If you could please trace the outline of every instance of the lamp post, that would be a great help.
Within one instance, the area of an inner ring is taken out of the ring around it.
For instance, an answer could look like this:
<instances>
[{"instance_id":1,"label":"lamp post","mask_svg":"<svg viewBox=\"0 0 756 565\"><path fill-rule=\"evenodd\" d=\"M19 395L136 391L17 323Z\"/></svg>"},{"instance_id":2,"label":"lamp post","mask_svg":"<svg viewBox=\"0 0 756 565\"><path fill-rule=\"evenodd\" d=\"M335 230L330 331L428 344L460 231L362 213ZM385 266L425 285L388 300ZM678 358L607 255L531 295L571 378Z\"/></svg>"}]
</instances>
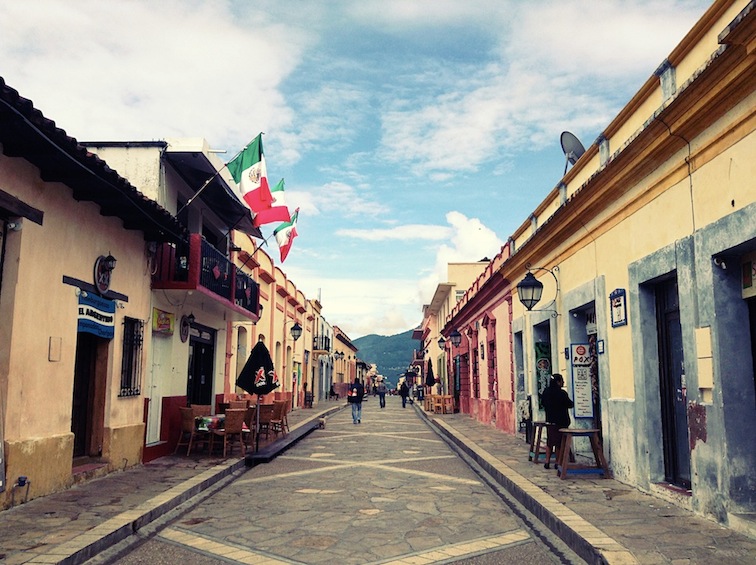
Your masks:
<instances>
[{"instance_id":1,"label":"lamp post","mask_svg":"<svg viewBox=\"0 0 756 565\"><path fill-rule=\"evenodd\" d=\"M459 331L455 329L450 333L449 337L453 347L457 347L460 345L462 336L461 335Z\"/></svg>"},{"instance_id":2,"label":"lamp post","mask_svg":"<svg viewBox=\"0 0 756 565\"><path fill-rule=\"evenodd\" d=\"M533 311L534 306L541 300L543 293L543 284L535 277L531 271L535 270L539 270L547 272L554 278L556 287L554 299L545 307L534 311L553 311L552 317L556 317L558 313L556 309L556 302L559 292L559 282L556 273L559 270L557 265L551 269L540 267L531 267L529 264L525 267L529 270L525 276L517 285L518 298L527 311Z\"/></svg>"},{"instance_id":3,"label":"lamp post","mask_svg":"<svg viewBox=\"0 0 756 565\"><path fill-rule=\"evenodd\" d=\"M302 334L303 330L301 326L298 322L295 322L290 331L291 336L295 342L297 341Z\"/></svg>"}]
</instances>

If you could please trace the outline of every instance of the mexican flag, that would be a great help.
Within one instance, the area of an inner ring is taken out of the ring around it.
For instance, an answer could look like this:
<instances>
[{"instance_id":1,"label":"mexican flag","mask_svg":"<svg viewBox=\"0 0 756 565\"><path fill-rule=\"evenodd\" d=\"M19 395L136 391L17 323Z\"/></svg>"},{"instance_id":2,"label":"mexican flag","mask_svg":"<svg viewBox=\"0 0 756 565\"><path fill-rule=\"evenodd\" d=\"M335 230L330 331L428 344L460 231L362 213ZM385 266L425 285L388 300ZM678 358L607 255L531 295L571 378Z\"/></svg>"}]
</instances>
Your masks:
<instances>
[{"instance_id":1,"label":"mexican flag","mask_svg":"<svg viewBox=\"0 0 756 565\"><path fill-rule=\"evenodd\" d=\"M274 235L279 246L281 263L283 263L288 254L294 239L298 234L296 229L296 225L298 217L299 208L297 208L289 221L282 224L274 230Z\"/></svg>"},{"instance_id":2,"label":"mexican flag","mask_svg":"<svg viewBox=\"0 0 756 565\"><path fill-rule=\"evenodd\" d=\"M262 142L262 134L259 134L243 151L227 164L228 169L237 184L240 198L251 210L255 215L271 207L273 200L268 183L266 166Z\"/></svg>"},{"instance_id":3,"label":"mexican flag","mask_svg":"<svg viewBox=\"0 0 756 565\"><path fill-rule=\"evenodd\" d=\"M254 216L253 225L258 228L260 225L275 222L288 222L290 219L289 211L285 201L284 190L284 179L281 179L277 185L270 191L272 197L272 201L270 207L261 210Z\"/></svg>"}]
</instances>

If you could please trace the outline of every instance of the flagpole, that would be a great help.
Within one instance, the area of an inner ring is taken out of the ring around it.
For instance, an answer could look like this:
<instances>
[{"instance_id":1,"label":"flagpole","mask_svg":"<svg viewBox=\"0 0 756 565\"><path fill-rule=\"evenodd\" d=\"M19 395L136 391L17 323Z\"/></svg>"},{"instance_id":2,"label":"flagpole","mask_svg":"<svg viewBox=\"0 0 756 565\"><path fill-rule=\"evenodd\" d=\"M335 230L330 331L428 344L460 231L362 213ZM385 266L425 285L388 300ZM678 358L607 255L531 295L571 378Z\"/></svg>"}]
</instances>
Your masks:
<instances>
[{"instance_id":1,"label":"flagpole","mask_svg":"<svg viewBox=\"0 0 756 565\"><path fill-rule=\"evenodd\" d=\"M243 269L247 264L249 261L255 254L262 244L266 244L267 246L267 242L273 234L270 234L272 235L267 237L269 238L264 239L260 244L255 246L255 248L252 253L248 254L247 258L242 264L239 268L239 269ZM250 239L253 237L248 234L247 234Z\"/></svg>"},{"instance_id":2,"label":"flagpole","mask_svg":"<svg viewBox=\"0 0 756 565\"><path fill-rule=\"evenodd\" d=\"M209 184L220 174L220 171L216 171L201 187L186 203L186 204L177 211L176 216L177 216L192 203Z\"/></svg>"},{"instance_id":3,"label":"flagpole","mask_svg":"<svg viewBox=\"0 0 756 565\"><path fill-rule=\"evenodd\" d=\"M222 169L215 172L202 186L187 202L186 204L179 209L175 216L177 216L192 203L209 184L221 173ZM237 154L231 159L224 164L224 169L231 162L244 152L249 146L257 137L255 138L245 145L243 149L237 152ZM264 132L260 132L259 136L264 134Z\"/></svg>"}]
</instances>

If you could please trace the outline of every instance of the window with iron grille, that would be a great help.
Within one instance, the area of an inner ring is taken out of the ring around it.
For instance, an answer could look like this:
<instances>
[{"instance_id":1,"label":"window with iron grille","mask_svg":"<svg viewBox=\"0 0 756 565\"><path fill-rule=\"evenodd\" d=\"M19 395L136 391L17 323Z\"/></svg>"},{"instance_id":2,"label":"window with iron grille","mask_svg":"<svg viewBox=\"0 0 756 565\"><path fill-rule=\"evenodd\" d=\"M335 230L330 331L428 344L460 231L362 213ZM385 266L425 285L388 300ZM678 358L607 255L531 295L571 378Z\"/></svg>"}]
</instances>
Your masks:
<instances>
[{"instance_id":1,"label":"window with iron grille","mask_svg":"<svg viewBox=\"0 0 756 565\"><path fill-rule=\"evenodd\" d=\"M120 397L128 397L140 395L141 378L142 368L142 358L144 331L144 324L141 320L125 317L123 322L124 327L121 378Z\"/></svg>"}]
</instances>

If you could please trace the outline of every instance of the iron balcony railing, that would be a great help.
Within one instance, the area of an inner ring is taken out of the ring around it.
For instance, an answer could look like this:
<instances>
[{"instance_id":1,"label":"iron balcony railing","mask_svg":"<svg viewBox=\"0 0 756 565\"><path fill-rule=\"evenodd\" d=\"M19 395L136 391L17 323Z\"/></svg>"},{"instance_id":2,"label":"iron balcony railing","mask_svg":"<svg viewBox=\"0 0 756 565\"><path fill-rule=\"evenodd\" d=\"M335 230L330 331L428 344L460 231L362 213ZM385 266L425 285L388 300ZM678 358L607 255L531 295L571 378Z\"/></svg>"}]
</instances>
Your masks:
<instances>
[{"instance_id":1,"label":"iron balcony railing","mask_svg":"<svg viewBox=\"0 0 756 565\"><path fill-rule=\"evenodd\" d=\"M221 252L208 243L200 234L191 234L189 242L177 244L165 243L158 246L155 258L155 271L152 277L152 288L193 290L202 287L223 300L255 315L259 316L259 288L256 282L238 268Z\"/></svg>"},{"instance_id":2,"label":"iron balcony railing","mask_svg":"<svg viewBox=\"0 0 756 565\"><path fill-rule=\"evenodd\" d=\"M331 340L330 336L313 336L313 351L322 351L331 352Z\"/></svg>"}]
</instances>

